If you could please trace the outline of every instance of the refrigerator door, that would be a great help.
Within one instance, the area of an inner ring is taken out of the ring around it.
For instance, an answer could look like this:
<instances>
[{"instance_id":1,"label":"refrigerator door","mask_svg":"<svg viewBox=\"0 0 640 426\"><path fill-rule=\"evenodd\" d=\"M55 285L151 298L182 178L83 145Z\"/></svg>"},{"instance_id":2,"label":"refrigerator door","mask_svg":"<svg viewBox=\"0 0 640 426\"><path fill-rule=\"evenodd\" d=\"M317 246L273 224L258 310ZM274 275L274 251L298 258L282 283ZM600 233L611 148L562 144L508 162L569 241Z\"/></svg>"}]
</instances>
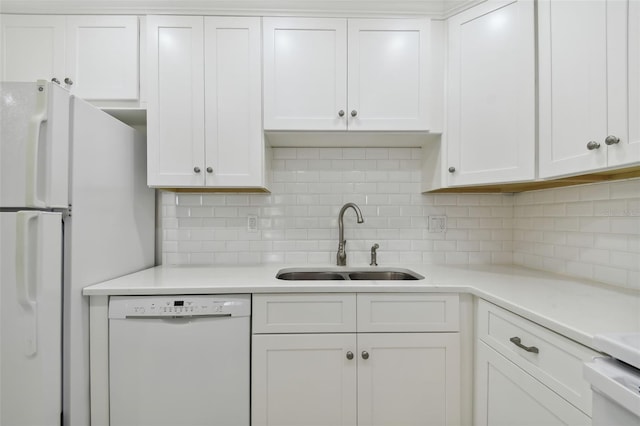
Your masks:
<instances>
[{"instance_id":1,"label":"refrigerator door","mask_svg":"<svg viewBox=\"0 0 640 426\"><path fill-rule=\"evenodd\" d=\"M70 95L66 90L54 84L42 81L35 83L0 83L0 208L68 208L68 195L69 113Z\"/></svg>"},{"instance_id":2,"label":"refrigerator door","mask_svg":"<svg viewBox=\"0 0 640 426\"><path fill-rule=\"evenodd\" d=\"M144 135L74 96L72 100L71 165L70 205L72 205L70 217L65 219L65 258L64 275L65 279L64 342L64 425L89 425L89 365L88 298L82 296L82 289L87 286L153 266L154 262L155 191L146 186L146 148Z\"/></svg>"},{"instance_id":3,"label":"refrigerator door","mask_svg":"<svg viewBox=\"0 0 640 426\"><path fill-rule=\"evenodd\" d=\"M61 362L62 238L62 214L33 211L19 211L14 213L0 213L1 268L0 275L0 424L16 426L48 425L59 424L61 412Z\"/></svg>"}]
</instances>

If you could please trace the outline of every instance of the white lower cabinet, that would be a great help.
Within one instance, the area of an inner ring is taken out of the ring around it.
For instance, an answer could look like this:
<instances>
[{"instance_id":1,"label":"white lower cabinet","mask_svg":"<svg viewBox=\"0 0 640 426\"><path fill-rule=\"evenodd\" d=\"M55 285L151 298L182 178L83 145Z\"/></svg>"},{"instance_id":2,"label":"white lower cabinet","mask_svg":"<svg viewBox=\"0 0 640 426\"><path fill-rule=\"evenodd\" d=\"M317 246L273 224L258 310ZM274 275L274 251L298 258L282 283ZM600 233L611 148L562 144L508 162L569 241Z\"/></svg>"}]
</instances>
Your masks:
<instances>
[{"instance_id":1,"label":"white lower cabinet","mask_svg":"<svg viewBox=\"0 0 640 426\"><path fill-rule=\"evenodd\" d=\"M386 425L390 426L405 425L458 425L460 421L459 412L460 352L459 333L359 333L357 337L358 349L358 425Z\"/></svg>"},{"instance_id":2,"label":"white lower cabinet","mask_svg":"<svg viewBox=\"0 0 640 426\"><path fill-rule=\"evenodd\" d=\"M356 400L357 366L354 354L357 350L355 334L279 334L277 335L254 335L252 341L252 425L261 425L302 426L309 425L356 425ZM348 360L347 353L354 355Z\"/></svg>"},{"instance_id":3,"label":"white lower cabinet","mask_svg":"<svg viewBox=\"0 0 640 426\"><path fill-rule=\"evenodd\" d=\"M591 425L591 391L588 383L582 377L583 362L599 354L591 350L515 314L480 299L477 309L477 333L475 377L474 425L479 426L503 426Z\"/></svg>"},{"instance_id":4,"label":"white lower cabinet","mask_svg":"<svg viewBox=\"0 0 640 426\"><path fill-rule=\"evenodd\" d=\"M300 330L299 323L305 323L306 333L285 334L286 330L279 328L278 334L253 334L252 347L252 426L358 425L458 425L460 421L460 339L456 329L438 333L422 332L377 332L357 333L353 323L351 332L326 332L326 323L318 322L324 329L321 333L313 332L315 314L312 308L307 319L300 316L294 305L321 307L313 302L314 297L326 298L326 295L254 295L254 310L269 313L265 316L254 316L254 332L265 329L256 323L268 318L279 318L279 324L289 323L295 329ZM341 297L345 299L343 306L352 306L353 294L334 295L330 303L334 306ZM384 304L388 297L391 307L398 303L393 294L375 295L377 303ZM442 312L457 308L457 300L451 300L449 294ZM358 306L372 303L368 294L362 302L358 299ZM443 295L430 294L431 298L442 301ZM424 295L414 295L424 301ZM275 304L270 301L271 296L277 300ZM345 325L336 323L336 329ZM412 295L401 295L406 299Z\"/></svg>"},{"instance_id":5,"label":"white lower cabinet","mask_svg":"<svg viewBox=\"0 0 640 426\"><path fill-rule=\"evenodd\" d=\"M478 342L476 357L476 381L475 426L540 426L563 425L591 425L591 419L523 370L482 342Z\"/></svg>"}]
</instances>

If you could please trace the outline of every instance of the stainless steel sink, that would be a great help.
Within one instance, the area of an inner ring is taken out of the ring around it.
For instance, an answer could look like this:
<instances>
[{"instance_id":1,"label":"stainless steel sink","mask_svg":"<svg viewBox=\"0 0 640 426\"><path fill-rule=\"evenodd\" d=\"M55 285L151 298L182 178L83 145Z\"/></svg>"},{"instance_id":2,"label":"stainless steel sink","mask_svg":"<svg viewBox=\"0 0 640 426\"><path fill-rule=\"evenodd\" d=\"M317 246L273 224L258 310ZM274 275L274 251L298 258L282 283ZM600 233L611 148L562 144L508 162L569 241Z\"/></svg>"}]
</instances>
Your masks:
<instances>
[{"instance_id":1,"label":"stainless steel sink","mask_svg":"<svg viewBox=\"0 0 640 426\"><path fill-rule=\"evenodd\" d=\"M283 280L370 280L374 281L401 280L420 280L425 278L417 273L408 269L400 268L347 268L335 267L333 268L290 268L282 269L277 273L276 278Z\"/></svg>"},{"instance_id":2,"label":"stainless steel sink","mask_svg":"<svg viewBox=\"0 0 640 426\"><path fill-rule=\"evenodd\" d=\"M279 271L275 278L283 280L344 280L346 279L343 274L326 271L293 271L287 272Z\"/></svg>"},{"instance_id":3,"label":"stainless steel sink","mask_svg":"<svg viewBox=\"0 0 640 426\"><path fill-rule=\"evenodd\" d=\"M380 271L368 271L352 272L348 274L350 280L416 280L423 279L423 277L416 273L411 271L398 271L382 270Z\"/></svg>"}]
</instances>

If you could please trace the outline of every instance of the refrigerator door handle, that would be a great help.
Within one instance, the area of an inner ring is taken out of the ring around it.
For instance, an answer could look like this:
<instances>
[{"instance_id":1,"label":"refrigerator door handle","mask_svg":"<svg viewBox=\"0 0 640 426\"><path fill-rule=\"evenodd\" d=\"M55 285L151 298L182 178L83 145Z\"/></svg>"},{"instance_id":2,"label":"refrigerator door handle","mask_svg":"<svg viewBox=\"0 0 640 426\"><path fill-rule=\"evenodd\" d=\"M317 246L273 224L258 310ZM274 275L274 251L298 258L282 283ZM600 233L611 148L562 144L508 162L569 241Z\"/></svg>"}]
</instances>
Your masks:
<instances>
[{"instance_id":1,"label":"refrigerator door handle","mask_svg":"<svg viewBox=\"0 0 640 426\"><path fill-rule=\"evenodd\" d=\"M39 163L41 127L48 119L47 113L48 95L48 87L45 80L38 80L37 85L36 104L35 111L29 122L29 130L26 149L26 206L40 208L46 207L45 201L38 198Z\"/></svg>"},{"instance_id":2,"label":"refrigerator door handle","mask_svg":"<svg viewBox=\"0 0 640 426\"><path fill-rule=\"evenodd\" d=\"M33 236L31 228L32 224L36 227L40 213L33 211L19 211L16 215L17 226L16 227L17 236L16 241L16 279L17 301L24 310L25 314L25 321L24 325L25 335L25 355L30 357L37 353L37 281L38 270L36 249L38 244L31 244Z\"/></svg>"}]
</instances>

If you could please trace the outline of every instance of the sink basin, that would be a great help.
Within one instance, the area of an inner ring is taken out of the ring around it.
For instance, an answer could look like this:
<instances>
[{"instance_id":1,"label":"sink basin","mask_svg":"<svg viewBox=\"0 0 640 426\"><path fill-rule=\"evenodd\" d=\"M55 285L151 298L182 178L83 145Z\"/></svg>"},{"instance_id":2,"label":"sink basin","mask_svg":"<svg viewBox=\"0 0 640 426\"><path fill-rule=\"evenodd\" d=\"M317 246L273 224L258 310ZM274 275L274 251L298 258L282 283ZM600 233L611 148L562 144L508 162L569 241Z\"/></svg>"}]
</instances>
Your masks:
<instances>
[{"instance_id":1,"label":"sink basin","mask_svg":"<svg viewBox=\"0 0 640 426\"><path fill-rule=\"evenodd\" d=\"M280 271L275 277L282 280L344 280L346 279L343 274L326 271L296 271L284 272Z\"/></svg>"},{"instance_id":2,"label":"sink basin","mask_svg":"<svg viewBox=\"0 0 640 426\"><path fill-rule=\"evenodd\" d=\"M280 270L275 277L282 280L377 280L420 280L425 278L412 270L401 268L352 268L336 267L334 268L288 268Z\"/></svg>"},{"instance_id":3,"label":"sink basin","mask_svg":"<svg viewBox=\"0 0 640 426\"><path fill-rule=\"evenodd\" d=\"M411 271L406 272L402 271L390 271L387 270L383 271L370 271L352 272L348 274L350 280L418 280L423 278L423 277Z\"/></svg>"}]
</instances>

